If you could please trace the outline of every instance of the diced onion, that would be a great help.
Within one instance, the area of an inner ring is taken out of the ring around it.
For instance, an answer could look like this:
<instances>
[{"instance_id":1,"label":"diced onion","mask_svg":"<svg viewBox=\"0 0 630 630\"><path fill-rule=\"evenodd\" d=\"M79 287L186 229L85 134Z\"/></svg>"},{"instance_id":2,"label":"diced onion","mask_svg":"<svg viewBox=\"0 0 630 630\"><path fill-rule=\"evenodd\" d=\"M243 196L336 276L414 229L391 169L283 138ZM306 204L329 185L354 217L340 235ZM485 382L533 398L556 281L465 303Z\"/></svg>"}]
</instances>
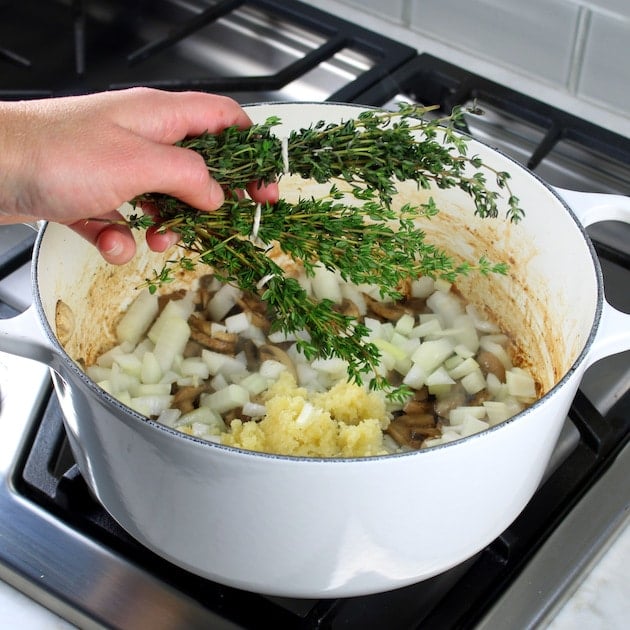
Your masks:
<instances>
[{"instance_id":1,"label":"diced onion","mask_svg":"<svg viewBox=\"0 0 630 630\"><path fill-rule=\"evenodd\" d=\"M457 407L451 410L449 414L449 421L451 425L458 425L462 424L464 420L468 415L479 419L484 418L487 414L487 409L483 406L460 406L462 407Z\"/></svg>"},{"instance_id":2,"label":"diced onion","mask_svg":"<svg viewBox=\"0 0 630 630\"><path fill-rule=\"evenodd\" d=\"M534 380L525 370L517 367L514 367L506 373L506 383L508 391L512 396L524 399L535 399L536 395L536 388Z\"/></svg>"},{"instance_id":3,"label":"diced onion","mask_svg":"<svg viewBox=\"0 0 630 630\"><path fill-rule=\"evenodd\" d=\"M186 321L193 312L193 307L192 300L190 298L179 300L171 300L167 302L162 311L149 330L147 334L148 338L155 344L162 333L164 328L168 326L170 321L177 320L181 320Z\"/></svg>"},{"instance_id":4,"label":"diced onion","mask_svg":"<svg viewBox=\"0 0 630 630\"><path fill-rule=\"evenodd\" d=\"M135 345L138 343L158 314L158 296L147 291L141 291L121 318L116 328L116 334L119 342L126 341Z\"/></svg>"},{"instance_id":5,"label":"diced onion","mask_svg":"<svg viewBox=\"0 0 630 630\"><path fill-rule=\"evenodd\" d=\"M478 433L485 430L489 428L489 424L488 423L476 418L471 415L465 416L465 418L461 426L461 436L464 437Z\"/></svg>"},{"instance_id":6,"label":"diced onion","mask_svg":"<svg viewBox=\"0 0 630 630\"><path fill-rule=\"evenodd\" d=\"M157 359L153 351L146 351L142 357L141 374L141 381L144 383L158 383L162 378L163 372Z\"/></svg>"},{"instance_id":7,"label":"diced onion","mask_svg":"<svg viewBox=\"0 0 630 630\"><path fill-rule=\"evenodd\" d=\"M480 369L476 369L459 380L469 396L473 396L483 390L486 386L486 382Z\"/></svg>"},{"instance_id":8,"label":"diced onion","mask_svg":"<svg viewBox=\"0 0 630 630\"><path fill-rule=\"evenodd\" d=\"M175 427L176 422L182 414L180 410L177 408L168 407L170 408L164 410L158 415L157 420L160 423L170 427Z\"/></svg>"},{"instance_id":9,"label":"diced onion","mask_svg":"<svg viewBox=\"0 0 630 630\"><path fill-rule=\"evenodd\" d=\"M170 369L176 357L182 354L190 336L190 327L185 319L175 317L171 317L163 321L163 325L159 335L156 339L154 353L161 370L164 372Z\"/></svg>"},{"instance_id":10,"label":"diced onion","mask_svg":"<svg viewBox=\"0 0 630 630\"><path fill-rule=\"evenodd\" d=\"M455 380L451 378L446 369L442 365L435 370L427 377L425 382L431 392L431 388L435 386L451 385L455 385Z\"/></svg>"},{"instance_id":11,"label":"diced onion","mask_svg":"<svg viewBox=\"0 0 630 630\"><path fill-rule=\"evenodd\" d=\"M248 329L250 325L249 315L245 312L242 312L226 318L225 321L225 327L227 332L236 334L241 333Z\"/></svg>"},{"instance_id":12,"label":"diced onion","mask_svg":"<svg viewBox=\"0 0 630 630\"><path fill-rule=\"evenodd\" d=\"M341 291L338 275L333 271L328 269L321 265L315 266L315 273L311 280L311 286L315 297L320 300L328 299L337 304L341 303L343 297Z\"/></svg>"},{"instance_id":13,"label":"diced onion","mask_svg":"<svg viewBox=\"0 0 630 630\"><path fill-rule=\"evenodd\" d=\"M206 406L220 414L242 406L249 401L249 393L247 389L235 384L231 384L224 388L215 392L207 394L202 398L202 405Z\"/></svg>"},{"instance_id":14,"label":"diced onion","mask_svg":"<svg viewBox=\"0 0 630 630\"><path fill-rule=\"evenodd\" d=\"M454 344L448 339L442 338L440 339L427 341L418 347L411 358L412 362L419 365L427 373L431 373L447 359L453 352Z\"/></svg>"},{"instance_id":15,"label":"diced onion","mask_svg":"<svg viewBox=\"0 0 630 630\"><path fill-rule=\"evenodd\" d=\"M435 284L433 279L427 276L423 276L411 282L411 296L418 298L427 298L434 292L435 288Z\"/></svg>"},{"instance_id":16,"label":"diced onion","mask_svg":"<svg viewBox=\"0 0 630 630\"><path fill-rule=\"evenodd\" d=\"M209 302L207 308L208 313L214 321L219 321L223 319L235 305L237 300L242 294L241 290L230 284L223 284L218 290Z\"/></svg>"},{"instance_id":17,"label":"diced onion","mask_svg":"<svg viewBox=\"0 0 630 630\"><path fill-rule=\"evenodd\" d=\"M289 367L296 376L297 384L311 391L325 392L348 376L348 362L336 357L317 358L308 362L300 350L299 340L310 340L305 331L269 333L253 324L254 318L245 311L233 313L242 292L239 288L213 280L206 309L212 335L231 333L252 341L246 353L243 344L236 356L204 349L195 357L184 356L191 334L189 318L196 308L194 292L188 292L183 299L170 299L158 316L157 297L147 291L139 294L123 315L116 329L118 344L103 354L86 371L104 390L141 414L154 417L163 424L203 439L219 441L219 434L229 430L221 415L235 411L244 419L260 419L266 416L265 393ZM384 321L366 315L361 322L369 332L368 338L380 351L380 361L367 376L399 374L393 378L418 391L426 387L434 399L434 412L443 419L441 437L425 440L424 447L445 444L484 430L506 420L519 412L536 397L536 383L529 372L513 365L508 350L510 341L472 305L465 305L447 281L421 278L411 283L411 296L425 300L432 312L415 315L404 313L395 321ZM313 278L301 277L302 286L318 299L327 299L339 304L345 298L352 301L362 315L369 311L364 293L381 302L387 301L373 285L357 286L340 279L339 274L319 265ZM186 413L172 408L174 387L195 387L204 383L204 393L191 392L199 398L200 406ZM289 360L265 360L252 372L250 348L270 344L282 344ZM479 349L493 353L507 370L504 383L491 371L485 377L476 358ZM316 410L311 402L305 402L297 417L296 424L304 426L310 424ZM395 414L405 409L405 401L387 401L386 410ZM384 442L390 451L398 448L390 436L385 435ZM466 404L481 392L482 404Z\"/></svg>"},{"instance_id":18,"label":"diced onion","mask_svg":"<svg viewBox=\"0 0 630 630\"><path fill-rule=\"evenodd\" d=\"M261 418L265 416L266 412L266 406L261 404L250 402L246 402L243 406L242 410L244 415L254 418Z\"/></svg>"},{"instance_id":19,"label":"diced onion","mask_svg":"<svg viewBox=\"0 0 630 630\"><path fill-rule=\"evenodd\" d=\"M131 397L129 406L140 414L148 416L159 416L162 412L170 407L173 399L173 395L149 395L147 396L143 396Z\"/></svg>"}]
</instances>

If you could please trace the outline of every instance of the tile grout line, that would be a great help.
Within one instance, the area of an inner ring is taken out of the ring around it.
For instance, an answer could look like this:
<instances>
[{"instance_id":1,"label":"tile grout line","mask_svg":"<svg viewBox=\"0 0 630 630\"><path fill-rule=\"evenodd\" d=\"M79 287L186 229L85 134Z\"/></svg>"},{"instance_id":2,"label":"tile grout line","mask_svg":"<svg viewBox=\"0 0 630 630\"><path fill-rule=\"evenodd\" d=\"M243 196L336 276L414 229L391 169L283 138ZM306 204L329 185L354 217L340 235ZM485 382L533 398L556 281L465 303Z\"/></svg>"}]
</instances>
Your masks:
<instances>
[{"instance_id":1,"label":"tile grout line","mask_svg":"<svg viewBox=\"0 0 630 630\"><path fill-rule=\"evenodd\" d=\"M573 95L577 95L578 91L584 57L589 34L592 14L591 10L585 7L580 7L578 15L573 48L570 60L570 64L566 87L569 92Z\"/></svg>"}]
</instances>

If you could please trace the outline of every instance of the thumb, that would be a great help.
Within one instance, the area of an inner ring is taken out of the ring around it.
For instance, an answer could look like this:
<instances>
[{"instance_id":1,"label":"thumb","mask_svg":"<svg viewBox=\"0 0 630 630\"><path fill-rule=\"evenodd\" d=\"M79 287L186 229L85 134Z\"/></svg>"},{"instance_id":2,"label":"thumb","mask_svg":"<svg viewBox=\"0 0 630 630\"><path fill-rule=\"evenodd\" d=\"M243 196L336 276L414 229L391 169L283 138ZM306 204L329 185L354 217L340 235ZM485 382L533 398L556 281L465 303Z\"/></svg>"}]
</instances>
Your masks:
<instances>
[{"instance_id":1,"label":"thumb","mask_svg":"<svg viewBox=\"0 0 630 630\"><path fill-rule=\"evenodd\" d=\"M152 144L150 159L143 155L144 175L142 182L143 192L154 192L166 194L177 198L200 210L214 210L220 207L224 200L224 193L221 187L209 174L203 157L191 150L170 145Z\"/></svg>"}]
</instances>

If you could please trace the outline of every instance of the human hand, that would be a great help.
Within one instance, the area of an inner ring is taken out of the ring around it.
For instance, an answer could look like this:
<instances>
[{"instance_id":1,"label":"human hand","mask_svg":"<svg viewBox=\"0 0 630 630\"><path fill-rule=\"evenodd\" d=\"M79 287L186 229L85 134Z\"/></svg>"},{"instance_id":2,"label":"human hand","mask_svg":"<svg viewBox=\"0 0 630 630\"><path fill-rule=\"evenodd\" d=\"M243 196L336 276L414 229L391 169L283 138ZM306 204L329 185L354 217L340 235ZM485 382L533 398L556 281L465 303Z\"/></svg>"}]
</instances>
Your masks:
<instances>
[{"instance_id":1,"label":"human hand","mask_svg":"<svg viewBox=\"0 0 630 630\"><path fill-rule=\"evenodd\" d=\"M109 263L121 264L129 261L135 253L135 241L129 228L125 224L107 222L122 219L117 209L125 202L145 192L158 192L177 197L201 211L212 211L220 206L224 198L223 190L209 175L202 157L195 152L172 145L185 137L206 132L217 133L230 126L248 127L252 121L235 101L221 96L195 92L175 93L143 88L88 95L31 101L0 103L0 223L29 222L42 219L66 224L94 244ZM146 232L148 244L154 251L163 251L178 240L177 235L152 228ZM277 184L261 188L253 181L247 190L259 202L278 200Z\"/></svg>"}]
</instances>

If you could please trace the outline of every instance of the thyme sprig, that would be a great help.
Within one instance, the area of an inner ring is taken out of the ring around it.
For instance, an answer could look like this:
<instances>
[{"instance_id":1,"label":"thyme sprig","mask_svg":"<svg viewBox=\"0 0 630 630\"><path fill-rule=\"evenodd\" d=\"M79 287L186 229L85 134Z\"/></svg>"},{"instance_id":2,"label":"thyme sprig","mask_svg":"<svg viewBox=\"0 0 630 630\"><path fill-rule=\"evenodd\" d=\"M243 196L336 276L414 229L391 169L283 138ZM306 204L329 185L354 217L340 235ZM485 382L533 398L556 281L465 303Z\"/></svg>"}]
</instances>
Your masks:
<instances>
[{"instance_id":1,"label":"thyme sprig","mask_svg":"<svg viewBox=\"0 0 630 630\"><path fill-rule=\"evenodd\" d=\"M209 265L219 279L260 294L271 312L273 330L309 333L296 343L307 358L338 356L347 362L349 379L360 384L364 375L370 374L370 387L390 389L384 377L378 373L379 349L366 340L370 331L353 317L342 314L330 300L316 301L267 254L273 244L302 265L308 275L314 275L317 264L338 272L343 279L358 284L376 285L382 296L396 299L404 281L426 275L453 280L474 270L482 274L507 272L506 264L480 259L476 266L456 260L426 241L418 220L432 218L439 210L432 198L418 206L391 207L398 181L412 180L422 188L460 188L474 199L475 213L484 218L498 216L500 202L505 203L507 219L517 223L524 214L508 185L509 174L492 169L475 156L468 156L468 137L456 131L464 112L456 110L448 117L426 119L429 108L403 104L398 112L366 110L353 119L338 123L318 122L307 128L293 131L286 140L289 158L287 163L282 141L272 131L281 122L276 116L248 129L229 128L219 134L204 134L178 143L203 155L211 175L228 190L244 189L251 180L266 183L278 180L287 172L321 183L332 183L326 195L304 198L292 203L282 199L274 204L257 204L249 198L228 194L222 207L211 213L201 213L173 197L152 193L134 199L135 206L149 202L160 218L160 229L177 231L188 254L168 263L146 281L151 291L172 280L174 267L193 268L198 262ZM138 213L128 218L130 226L144 230L154 221ZM389 392L394 397L404 396L404 390ZM489 175L496 183L491 188L487 182Z\"/></svg>"}]
</instances>

